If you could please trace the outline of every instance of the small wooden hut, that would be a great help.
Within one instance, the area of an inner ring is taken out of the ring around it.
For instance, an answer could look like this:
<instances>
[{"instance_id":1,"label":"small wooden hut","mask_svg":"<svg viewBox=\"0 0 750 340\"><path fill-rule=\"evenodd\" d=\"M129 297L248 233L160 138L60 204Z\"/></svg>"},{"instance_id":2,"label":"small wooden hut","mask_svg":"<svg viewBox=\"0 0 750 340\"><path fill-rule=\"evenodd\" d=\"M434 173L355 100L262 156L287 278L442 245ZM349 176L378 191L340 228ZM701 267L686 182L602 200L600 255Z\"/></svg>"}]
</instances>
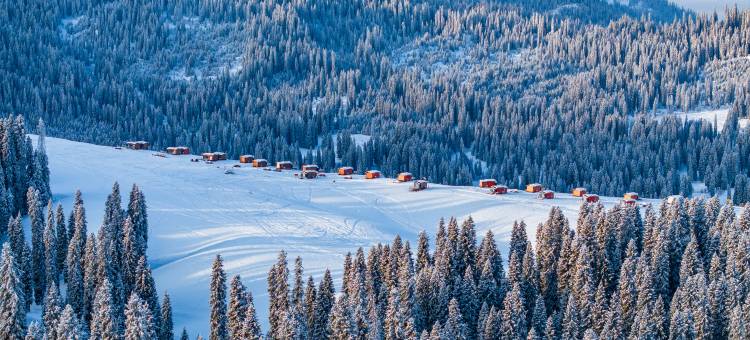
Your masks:
<instances>
[{"instance_id":1,"label":"small wooden hut","mask_svg":"<svg viewBox=\"0 0 750 340\"><path fill-rule=\"evenodd\" d=\"M368 179L373 179L380 178L381 176L381 172L377 170L368 170L365 174L365 178Z\"/></svg>"},{"instance_id":2,"label":"small wooden hut","mask_svg":"<svg viewBox=\"0 0 750 340\"><path fill-rule=\"evenodd\" d=\"M338 169L338 175L345 176L352 175L354 171L353 167L350 167L346 166Z\"/></svg>"},{"instance_id":3,"label":"small wooden hut","mask_svg":"<svg viewBox=\"0 0 750 340\"><path fill-rule=\"evenodd\" d=\"M586 189L582 187L578 187L578 188L573 189L572 194L575 197L583 197L587 194L587 190Z\"/></svg>"},{"instance_id":4,"label":"small wooden hut","mask_svg":"<svg viewBox=\"0 0 750 340\"><path fill-rule=\"evenodd\" d=\"M533 184L528 184L525 191L531 193L537 193L542 191L543 189L542 185L538 183L531 183Z\"/></svg>"},{"instance_id":5,"label":"small wooden hut","mask_svg":"<svg viewBox=\"0 0 750 340\"><path fill-rule=\"evenodd\" d=\"M497 185L490 188L490 193L493 194L507 194L508 190L508 187L504 185Z\"/></svg>"},{"instance_id":6,"label":"small wooden hut","mask_svg":"<svg viewBox=\"0 0 750 340\"><path fill-rule=\"evenodd\" d=\"M263 168L268 166L268 161L265 159L254 159L252 162L253 167L258 168Z\"/></svg>"},{"instance_id":7,"label":"small wooden hut","mask_svg":"<svg viewBox=\"0 0 750 340\"><path fill-rule=\"evenodd\" d=\"M398 182L408 182L413 180L413 176L411 173L407 172L403 172L398 174L397 179Z\"/></svg>"},{"instance_id":8,"label":"small wooden hut","mask_svg":"<svg viewBox=\"0 0 750 340\"><path fill-rule=\"evenodd\" d=\"M491 188L495 186L496 186L497 183L495 179L482 179L480 180L479 181L479 187L482 188Z\"/></svg>"},{"instance_id":9,"label":"small wooden hut","mask_svg":"<svg viewBox=\"0 0 750 340\"><path fill-rule=\"evenodd\" d=\"M276 169L279 170L290 170L293 168L293 164L289 161L280 161L276 163Z\"/></svg>"},{"instance_id":10,"label":"small wooden hut","mask_svg":"<svg viewBox=\"0 0 750 340\"><path fill-rule=\"evenodd\" d=\"M240 163L248 164L252 163L255 158L253 155L241 155L239 158Z\"/></svg>"}]
</instances>

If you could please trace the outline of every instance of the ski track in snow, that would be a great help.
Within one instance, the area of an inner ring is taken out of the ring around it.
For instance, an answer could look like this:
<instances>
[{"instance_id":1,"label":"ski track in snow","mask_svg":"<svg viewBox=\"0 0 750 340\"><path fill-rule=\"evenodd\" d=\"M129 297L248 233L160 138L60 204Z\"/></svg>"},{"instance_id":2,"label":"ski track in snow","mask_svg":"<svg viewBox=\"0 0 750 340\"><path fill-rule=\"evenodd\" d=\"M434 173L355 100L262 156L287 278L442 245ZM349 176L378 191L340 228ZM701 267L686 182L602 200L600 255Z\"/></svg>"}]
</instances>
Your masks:
<instances>
[{"instance_id":1,"label":"ski track in snow","mask_svg":"<svg viewBox=\"0 0 750 340\"><path fill-rule=\"evenodd\" d=\"M81 189L86 209L89 232L95 232L101 224L105 200L114 182L119 182L125 208L132 184L137 183L145 193L149 217L149 258L159 292L168 291L172 298L176 332L186 326L192 338L199 334L207 335L209 314L208 303L211 265L217 253L222 255L228 278L239 274L254 296L257 310L266 332L268 304L265 277L281 249L287 250L290 268L296 256L302 256L306 275L313 275L318 283L326 268L330 268L335 278L340 281L342 260L346 252L392 240L397 233L414 245L419 231L426 230L433 246L435 229L440 218L454 216L461 220L471 215L476 223L479 238L492 229L505 258L513 221L525 220L529 237L533 242L537 225L545 220L552 206L560 206L573 227L580 200L568 194L558 194L554 200L537 200L536 195L521 192L498 196L489 195L479 188L432 185L424 192L409 192L410 183L398 183L391 179L364 180L359 175L348 181L333 174L314 180L300 180L293 176L294 171L276 172L244 167L235 170L235 175L225 175L224 170L238 161L217 162L212 165L190 162L195 156L154 157L155 151L136 151L48 138L47 147L51 172L51 184L55 199L65 206L66 216L70 213L75 189ZM607 207L618 203L620 198L601 198Z\"/></svg>"}]
</instances>

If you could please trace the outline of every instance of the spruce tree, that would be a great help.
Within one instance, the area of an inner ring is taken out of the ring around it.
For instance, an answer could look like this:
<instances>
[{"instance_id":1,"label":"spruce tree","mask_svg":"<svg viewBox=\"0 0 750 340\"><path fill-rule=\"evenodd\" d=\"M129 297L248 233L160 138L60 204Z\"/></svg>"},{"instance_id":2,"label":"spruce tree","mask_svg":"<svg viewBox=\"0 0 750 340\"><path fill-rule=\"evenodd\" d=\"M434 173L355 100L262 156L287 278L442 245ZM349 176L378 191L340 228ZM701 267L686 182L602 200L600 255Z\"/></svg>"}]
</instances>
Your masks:
<instances>
[{"instance_id":1,"label":"spruce tree","mask_svg":"<svg viewBox=\"0 0 750 340\"><path fill-rule=\"evenodd\" d=\"M210 304L211 308L210 315L210 340L224 340L228 339L227 326L226 287L226 276L223 267L223 260L221 256L217 254L212 267L211 289Z\"/></svg>"},{"instance_id":2,"label":"spruce tree","mask_svg":"<svg viewBox=\"0 0 750 340\"><path fill-rule=\"evenodd\" d=\"M462 315L460 310L459 305L456 299L452 299L449 304L448 316L446 320L444 325L441 330L441 337L449 339L463 340L468 339L466 335L466 326L463 321L464 319Z\"/></svg>"},{"instance_id":3,"label":"spruce tree","mask_svg":"<svg viewBox=\"0 0 750 340\"><path fill-rule=\"evenodd\" d=\"M56 329L63 311L58 291L56 285L49 285L44 303L42 317L44 329L46 330L46 335L48 339L57 339L58 335Z\"/></svg>"},{"instance_id":4,"label":"spruce tree","mask_svg":"<svg viewBox=\"0 0 750 340\"><path fill-rule=\"evenodd\" d=\"M55 227L57 238L57 254L56 256L58 261L57 266L58 270L61 274L65 273L65 266L68 247L69 242L67 228L66 228L64 212L62 205L58 203L57 207L55 217L56 222Z\"/></svg>"},{"instance_id":5,"label":"spruce tree","mask_svg":"<svg viewBox=\"0 0 750 340\"><path fill-rule=\"evenodd\" d=\"M326 339L335 340L349 340L353 338L354 322L349 304L344 298L340 297L336 299L329 317L327 334Z\"/></svg>"},{"instance_id":6,"label":"spruce tree","mask_svg":"<svg viewBox=\"0 0 750 340\"><path fill-rule=\"evenodd\" d=\"M247 293L245 287L242 283L239 275L235 275L231 281L229 291L229 301L227 315L227 325L229 337L231 339L237 339L241 338L247 306Z\"/></svg>"},{"instance_id":7,"label":"spruce tree","mask_svg":"<svg viewBox=\"0 0 750 340\"><path fill-rule=\"evenodd\" d=\"M17 263L8 243L6 241L2 248L2 255L0 258L0 312L0 338L12 340L22 339L25 334L25 326L26 308L25 297L22 286L20 274Z\"/></svg>"},{"instance_id":8,"label":"spruce tree","mask_svg":"<svg viewBox=\"0 0 750 340\"><path fill-rule=\"evenodd\" d=\"M112 287L106 277L97 289L96 295L92 307L92 315L89 339L94 340L102 340L119 339L120 331L118 326L119 321L114 310L115 308L112 304L113 300L112 295Z\"/></svg>"},{"instance_id":9,"label":"spruce tree","mask_svg":"<svg viewBox=\"0 0 750 340\"><path fill-rule=\"evenodd\" d=\"M158 340L170 340L174 339L174 329L173 316L171 304L170 296L165 292L162 299L161 310L161 322L160 327L158 333Z\"/></svg>"},{"instance_id":10,"label":"spruce tree","mask_svg":"<svg viewBox=\"0 0 750 340\"><path fill-rule=\"evenodd\" d=\"M64 309L56 326L55 331L59 339L73 340L77 340L84 339L82 333L81 326L77 317L71 305L67 305Z\"/></svg>"},{"instance_id":11,"label":"spruce tree","mask_svg":"<svg viewBox=\"0 0 750 340\"><path fill-rule=\"evenodd\" d=\"M124 339L127 340L146 340L157 339L157 331L152 319L151 310L146 302L139 298L137 294L133 293L129 299L124 313L126 318L125 322Z\"/></svg>"},{"instance_id":12,"label":"spruce tree","mask_svg":"<svg viewBox=\"0 0 750 340\"><path fill-rule=\"evenodd\" d=\"M42 210L42 202L39 201L39 192L33 188L29 188L26 196L28 207L28 214L31 226L31 241L32 251L31 258L32 260L31 267L34 291L34 301L38 304L42 304L46 290L46 276L47 272L45 266L45 250L44 235L45 227L44 216Z\"/></svg>"},{"instance_id":13,"label":"spruce tree","mask_svg":"<svg viewBox=\"0 0 750 340\"><path fill-rule=\"evenodd\" d=\"M58 255L58 248L57 233L56 233L54 216L52 208L52 201L50 200L48 204L47 214L48 218L48 222L45 224L44 235L43 240L44 238L45 279L46 285L59 285L59 271L57 255Z\"/></svg>"},{"instance_id":14,"label":"spruce tree","mask_svg":"<svg viewBox=\"0 0 750 340\"><path fill-rule=\"evenodd\" d=\"M32 321L29 325L26 332L25 340L43 340L43 332L42 328L37 321Z\"/></svg>"},{"instance_id":15,"label":"spruce tree","mask_svg":"<svg viewBox=\"0 0 750 340\"><path fill-rule=\"evenodd\" d=\"M247 292L246 297L246 310L243 325L242 335L242 339L253 340L258 340L262 338L262 334L259 323L257 317L252 295L250 292Z\"/></svg>"}]
</instances>

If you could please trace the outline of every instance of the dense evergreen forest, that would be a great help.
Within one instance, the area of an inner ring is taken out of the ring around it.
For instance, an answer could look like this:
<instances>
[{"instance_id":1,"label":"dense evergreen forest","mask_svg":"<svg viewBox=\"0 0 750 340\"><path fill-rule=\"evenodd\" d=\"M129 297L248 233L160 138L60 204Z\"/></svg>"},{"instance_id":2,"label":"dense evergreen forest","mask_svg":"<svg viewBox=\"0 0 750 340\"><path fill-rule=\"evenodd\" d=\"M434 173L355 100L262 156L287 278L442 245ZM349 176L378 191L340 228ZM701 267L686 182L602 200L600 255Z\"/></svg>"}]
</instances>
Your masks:
<instances>
[{"instance_id":1,"label":"dense evergreen forest","mask_svg":"<svg viewBox=\"0 0 750 340\"><path fill-rule=\"evenodd\" d=\"M747 56L750 51L750 13L729 9L724 17L688 13L661 0L628 1L486 1L400 0L382 1L182 0L178 1L2 0L0 15L0 111L47 121L50 135L103 144L117 144L130 139L145 139L158 148L184 144L196 151L224 151L235 157L246 152L275 161L316 162L328 170L338 164L355 166L358 171L377 167L389 175L405 170L439 183L466 184L481 177L493 177L515 188L533 180L559 192L582 185L599 194L617 195L634 190L649 198L690 192L690 181L704 181L711 193L734 186L738 175L747 175L750 168L748 135L737 127L736 119L747 116ZM724 131L705 121L685 121L675 118L653 119L655 113L704 108L730 107L732 112ZM354 143L352 133L372 136L366 143Z\"/></svg>"},{"instance_id":2,"label":"dense evergreen forest","mask_svg":"<svg viewBox=\"0 0 750 340\"><path fill-rule=\"evenodd\" d=\"M508 263L503 260L491 230L478 242L474 224L470 217L460 225L457 220L440 221L433 251L425 233L420 234L415 250L397 236L391 244L373 246L366 252L362 249L344 258L342 284L337 292L327 270L317 287L312 276L305 280L301 258L297 258L291 270L283 250L268 275L269 319L268 339L421 339L425 340L496 339L613 339L748 339L750 320L748 278L750 267L747 252L750 247L750 209L736 217L732 202L721 204L715 196L707 201L701 198L665 200L656 210L649 205L643 213L638 206L616 205L608 210L599 204L583 203L574 230L559 208L552 209L547 220L537 228L535 248L531 244L523 221L514 225L509 246ZM226 280L221 257L216 256L211 285L211 339L257 339L261 337L251 295L236 275L231 281L228 306L226 300Z\"/></svg>"},{"instance_id":3,"label":"dense evergreen forest","mask_svg":"<svg viewBox=\"0 0 750 340\"><path fill-rule=\"evenodd\" d=\"M123 208L119 188L116 182L106 202L104 221L96 234L88 232L86 214L81 193L77 191L73 208L67 221L61 204L54 208L51 200L45 207L36 189L30 190L27 200L32 242L28 244L20 217L12 217L8 223L8 236L3 245L0 263L0 338L10 340L47 340L116 339L139 340L173 339L171 303L167 294L159 298L146 256L148 240L148 224L145 197L137 186L132 187L127 206ZM27 316L33 306L41 307L41 320L28 322Z\"/></svg>"}]
</instances>

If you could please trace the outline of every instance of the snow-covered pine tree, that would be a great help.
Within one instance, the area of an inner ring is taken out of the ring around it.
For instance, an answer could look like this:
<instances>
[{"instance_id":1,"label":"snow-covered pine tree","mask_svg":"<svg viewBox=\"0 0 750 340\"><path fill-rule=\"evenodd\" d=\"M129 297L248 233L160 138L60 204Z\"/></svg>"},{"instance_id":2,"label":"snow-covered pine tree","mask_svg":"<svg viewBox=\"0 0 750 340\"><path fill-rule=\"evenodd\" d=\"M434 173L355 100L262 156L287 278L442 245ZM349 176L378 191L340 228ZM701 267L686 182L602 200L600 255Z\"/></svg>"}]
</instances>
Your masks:
<instances>
[{"instance_id":1,"label":"snow-covered pine tree","mask_svg":"<svg viewBox=\"0 0 750 340\"><path fill-rule=\"evenodd\" d=\"M212 267L211 287L210 288L211 293L210 298L210 333L209 340L228 340L227 323L226 290L226 275L223 268L223 260L221 256L217 254Z\"/></svg>"},{"instance_id":2,"label":"snow-covered pine tree","mask_svg":"<svg viewBox=\"0 0 750 340\"><path fill-rule=\"evenodd\" d=\"M33 169L33 175L29 182L30 185L36 188L39 192L39 196L40 202L46 202L52 198L49 180L50 178L50 172L48 166L48 159L46 151L46 129L44 121L40 118L37 127L37 132L38 136L36 148L34 152Z\"/></svg>"},{"instance_id":3,"label":"snow-covered pine tree","mask_svg":"<svg viewBox=\"0 0 750 340\"><path fill-rule=\"evenodd\" d=\"M170 297L168 293L165 292L162 299L161 310L161 322L160 327L158 331L158 340L174 340L174 329L173 316Z\"/></svg>"},{"instance_id":4,"label":"snow-covered pine tree","mask_svg":"<svg viewBox=\"0 0 750 340\"><path fill-rule=\"evenodd\" d=\"M57 257L59 248L58 246L57 233L55 227L55 222L52 201L50 200L48 204L47 215L48 219L44 230L44 238L45 281L48 286L53 285L57 286L59 283L59 268L58 266L59 262Z\"/></svg>"},{"instance_id":5,"label":"snow-covered pine tree","mask_svg":"<svg viewBox=\"0 0 750 340\"><path fill-rule=\"evenodd\" d=\"M137 247L134 247L138 254L142 256L145 255L148 245L148 217L145 196L138 186L134 184L130 193L127 211L127 217L129 217L133 226L133 230L135 231L135 238Z\"/></svg>"},{"instance_id":6,"label":"snow-covered pine tree","mask_svg":"<svg viewBox=\"0 0 750 340\"><path fill-rule=\"evenodd\" d=\"M419 272L423 269L432 266L432 258L430 254L429 245L429 239L425 231L421 230L418 236L417 256L417 260L415 264L415 271Z\"/></svg>"},{"instance_id":7,"label":"snow-covered pine tree","mask_svg":"<svg viewBox=\"0 0 750 340\"><path fill-rule=\"evenodd\" d=\"M253 340L259 340L262 338L262 334L260 326L258 321L253 299L251 292L246 292L246 310L243 325L242 335L242 339Z\"/></svg>"},{"instance_id":8,"label":"snow-covered pine tree","mask_svg":"<svg viewBox=\"0 0 750 340\"><path fill-rule=\"evenodd\" d=\"M39 323L35 320L31 321L27 329L26 333L25 340L43 340L44 338L44 332L42 328Z\"/></svg>"},{"instance_id":9,"label":"snow-covered pine tree","mask_svg":"<svg viewBox=\"0 0 750 340\"><path fill-rule=\"evenodd\" d=\"M156 327L153 322L151 310L146 302L138 297L137 293L134 292L129 299L125 309L125 318L124 340L148 340L157 339Z\"/></svg>"},{"instance_id":10,"label":"snow-covered pine tree","mask_svg":"<svg viewBox=\"0 0 750 340\"><path fill-rule=\"evenodd\" d=\"M32 262L31 264L34 290L34 301L38 304L42 304L46 290L45 248L44 237L45 223L42 208L42 203L39 199L39 192L34 188L29 188L26 196L28 207L28 214L30 222L32 254L31 255Z\"/></svg>"},{"instance_id":11,"label":"snow-covered pine tree","mask_svg":"<svg viewBox=\"0 0 750 340\"><path fill-rule=\"evenodd\" d=\"M67 228L65 222L64 210L61 204L58 204L56 209L55 220L56 222L55 227L57 238L57 246L58 248L56 257L58 261L57 266L58 270L63 277L65 277L65 265L69 242Z\"/></svg>"},{"instance_id":12,"label":"snow-covered pine tree","mask_svg":"<svg viewBox=\"0 0 750 340\"><path fill-rule=\"evenodd\" d=\"M48 287L43 307L42 320L47 339L58 339L59 337L56 329L62 313L63 312L58 290L56 285L53 284Z\"/></svg>"},{"instance_id":13,"label":"snow-covered pine tree","mask_svg":"<svg viewBox=\"0 0 750 340\"><path fill-rule=\"evenodd\" d=\"M328 324L328 330L325 339L336 340L349 340L353 338L354 332L354 322L349 304L347 300L339 296L336 300L330 313Z\"/></svg>"},{"instance_id":14,"label":"snow-covered pine tree","mask_svg":"<svg viewBox=\"0 0 750 340\"><path fill-rule=\"evenodd\" d=\"M559 208L553 208L547 220L537 228L536 242L538 263L538 267L540 275L540 292L544 296L546 308L550 311L560 309L558 297L558 286L557 267L563 243L562 236L568 232L568 222Z\"/></svg>"},{"instance_id":15,"label":"snow-covered pine tree","mask_svg":"<svg viewBox=\"0 0 750 340\"><path fill-rule=\"evenodd\" d=\"M319 284L315 306L315 320L313 333L315 339L327 339L328 320L329 320L331 311L335 302L335 292L334 285L330 271L326 268L323 278Z\"/></svg>"},{"instance_id":16,"label":"snow-covered pine tree","mask_svg":"<svg viewBox=\"0 0 750 340\"><path fill-rule=\"evenodd\" d=\"M9 242L3 244L0 262L0 338L12 340L17 340L22 339L25 334L25 329L26 307L25 296L22 285L20 272L14 255L10 248Z\"/></svg>"},{"instance_id":17,"label":"snow-covered pine tree","mask_svg":"<svg viewBox=\"0 0 750 340\"><path fill-rule=\"evenodd\" d=\"M67 305L63 310L55 329L58 339L74 340L78 340L83 339L80 323L71 305Z\"/></svg>"},{"instance_id":18,"label":"snow-covered pine tree","mask_svg":"<svg viewBox=\"0 0 750 340\"><path fill-rule=\"evenodd\" d=\"M145 257L140 257L136 271L136 280L134 283L133 291L149 306L152 317L152 321L156 328L160 328L161 322L161 309L155 284L150 268Z\"/></svg>"},{"instance_id":19,"label":"snow-covered pine tree","mask_svg":"<svg viewBox=\"0 0 750 340\"><path fill-rule=\"evenodd\" d=\"M92 305L97 293L97 288L103 278L99 270L99 250L95 236L89 233L85 243L85 254L82 262L86 266L82 270L82 277L80 283L81 294L77 303L81 305L80 319L84 327L88 330L93 314ZM69 292L68 299L68 303L72 303ZM67 285L70 289L71 282Z\"/></svg>"},{"instance_id":20,"label":"snow-covered pine tree","mask_svg":"<svg viewBox=\"0 0 750 340\"><path fill-rule=\"evenodd\" d=\"M80 191L76 191L74 198L74 204L73 211L70 216L72 224L70 230L73 234L70 238L68 249L66 256L66 265L67 303L70 304L78 316L82 316L84 311L84 272L85 268L84 261L84 256L87 245L87 230L85 212Z\"/></svg>"},{"instance_id":21,"label":"snow-covered pine tree","mask_svg":"<svg viewBox=\"0 0 750 340\"><path fill-rule=\"evenodd\" d=\"M242 283L239 275L235 275L231 281L229 291L229 300L227 314L227 326L229 339L240 339L242 334L246 311L247 309L247 294L245 286Z\"/></svg>"},{"instance_id":22,"label":"snow-covered pine tree","mask_svg":"<svg viewBox=\"0 0 750 340\"><path fill-rule=\"evenodd\" d=\"M466 335L466 326L463 321L464 320L460 310L458 302L456 299L452 299L449 304L448 312L448 316L444 324L441 328L441 338L460 340L468 339Z\"/></svg>"},{"instance_id":23,"label":"snow-covered pine tree","mask_svg":"<svg viewBox=\"0 0 750 340\"><path fill-rule=\"evenodd\" d=\"M112 287L107 277L103 281L98 287L94 301L93 300L91 323L89 334L89 339L94 340L104 340L119 339L120 335L120 330L118 326L120 323L114 310L115 308L112 304L113 300L112 295Z\"/></svg>"}]
</instances>

